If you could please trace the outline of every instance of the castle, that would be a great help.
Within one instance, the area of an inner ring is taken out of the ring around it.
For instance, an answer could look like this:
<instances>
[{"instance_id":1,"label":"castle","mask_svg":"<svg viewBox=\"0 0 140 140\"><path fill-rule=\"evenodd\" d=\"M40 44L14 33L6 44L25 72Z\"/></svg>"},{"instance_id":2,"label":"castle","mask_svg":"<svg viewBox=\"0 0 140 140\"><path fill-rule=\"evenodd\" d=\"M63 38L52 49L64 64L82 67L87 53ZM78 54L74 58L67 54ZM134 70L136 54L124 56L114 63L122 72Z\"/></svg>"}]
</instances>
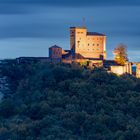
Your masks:
<instances>
[{"instance_id":1,"label":"castle","mask_svg":"<svg viewBox=\"0 0 140 140\"><path fill-rule=\"evenodd\" d=\"M26 63L30 61L36 61L56 63L56 62L69 63L69 64L74 63L80 63L81 65L85 65L92 68L97 67L103 67L106 71L114 73L118 75L121 75L127 73L135 76L138 78L140 78L140 62L126 62L125 65L121 65L117 64L114 60L106 60L106 35L104 34L99 33L95 32L88 32L86 27L70 27L70 50L64 50L60 47L56 45L50 47L49 50L49 57L40 57L36 58L32 57L21 57L17 59L18 63ZM136 66L136 70L134 71L132 70L132 66L134 65Z\"/></svg>"},{"instance_id":2,"label":"castle","mask_svg":"<svg viewBox=\"0 0 140 140\"><path fill-rule=\"evenodd\" d=\"M64 50L60 47L56 45L53 46L49 48L49 61L52 62L56 62L71 63L75 62L80 63L86 63L88 66L93 67L104 67L108 72L112 72L118 74L116 75L121 75L126 73L131 74L133 74L132 67L133 64L136 65L136 70L135 75L136 77L140 77L140 63L130 62L125 62L127 63L123 66L118 64L113 60L106 60L106 35L104 34L99 33L95 32L88 32L86 27L70 27L70 50Z\"/></svg>"},{"instance_id":3,"label":"castle","mask_svg":"<svg viewBox=\"0 0 140 140\"><path fill-rule=\"evenodd\" d=\"M106 57L106 35L100 33L94 32L88 32L86 28L87 27L70 27L70 50L64 50L60 47L55 45L49 48L49 57L52 62L62 62L66 63L79 62L79 63L90 62L90 65L102 65L104 59L105 61Z\"/></svg>"}]
</instances>

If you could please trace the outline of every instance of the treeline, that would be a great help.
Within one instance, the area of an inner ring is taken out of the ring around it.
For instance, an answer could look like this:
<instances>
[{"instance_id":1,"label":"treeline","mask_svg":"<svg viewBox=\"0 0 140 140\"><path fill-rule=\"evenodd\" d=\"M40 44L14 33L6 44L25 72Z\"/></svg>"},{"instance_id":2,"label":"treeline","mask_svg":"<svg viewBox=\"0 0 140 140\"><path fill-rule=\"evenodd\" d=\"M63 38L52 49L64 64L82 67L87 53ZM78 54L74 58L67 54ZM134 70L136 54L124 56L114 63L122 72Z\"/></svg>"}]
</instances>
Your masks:
<instances>
[{"instance_id":1,"label":"treeline","mask_svg":"<svg viewBox=\"0 0 140 140\"><path fill-rule=\"evenodd\" d=\"M96 69L92 70L81 67L75 64L70 65L58 64L19 64L21 65L12 64L4 67L1 71L3 75L8 76L11 92L6 94L4 99L0 104L0 140L140 140L140 79L137 79L129 75L124 75L118 78L115 74L108 73L102 69Z\"/></svg>"}]
</instances>

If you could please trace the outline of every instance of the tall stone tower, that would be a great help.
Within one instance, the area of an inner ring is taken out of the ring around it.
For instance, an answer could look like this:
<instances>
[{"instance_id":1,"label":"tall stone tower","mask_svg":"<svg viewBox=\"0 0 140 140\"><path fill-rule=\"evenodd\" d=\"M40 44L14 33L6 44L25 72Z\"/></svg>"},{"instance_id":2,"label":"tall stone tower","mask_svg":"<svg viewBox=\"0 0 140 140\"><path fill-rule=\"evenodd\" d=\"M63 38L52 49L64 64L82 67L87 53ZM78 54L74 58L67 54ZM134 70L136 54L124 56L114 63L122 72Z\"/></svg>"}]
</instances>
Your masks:
<instances>
[{"instance_id":1,"label":"tall stone tower","mask_svg":"<svg viewBox=\"0 0 140 140\"><path fill-rule=\"evenodd\" d=\"M82 58L99 59L106 59L106 36L103 34L98 33L94 32L87 32L87 31L86 27L70 27L70 46L71 50L73 50L74 51L76 55L80 56Z\"/></svg>"}]
</instances>

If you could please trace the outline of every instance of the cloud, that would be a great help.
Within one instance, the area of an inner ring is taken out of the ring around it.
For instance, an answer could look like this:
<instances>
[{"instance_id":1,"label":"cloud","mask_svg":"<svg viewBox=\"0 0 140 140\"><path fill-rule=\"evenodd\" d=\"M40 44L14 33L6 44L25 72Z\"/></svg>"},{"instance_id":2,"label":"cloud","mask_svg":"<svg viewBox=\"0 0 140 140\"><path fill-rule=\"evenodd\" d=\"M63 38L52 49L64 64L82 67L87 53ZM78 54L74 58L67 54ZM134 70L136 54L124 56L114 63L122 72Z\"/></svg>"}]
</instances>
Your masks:
<instances>
[{"instance_id":1,"label":"cloud","mask_svg":"<svg viewBox=\"0 0 140 140\"><path fill-rule=\"evenodd\" d=\"M4 15L9 14L7 15L18 14L28 14L30 11L31 13L31 11L33 7L31 6L29 6L25 4L20 5L22 4L19 4L15 3L17 4L9 3L0 3L0 15Z\"/></svg>"},{"instance_id":2,"label":"cloud","mask_svg":"<svg viewBox=\"0 0 140 140\"><path fill-rule=\"evenodd\" d=\"M0 26L0 39L9 38L46 38L53 38L58 37L56 38L61 38L65 37L65 33L67 33L67 26L65 31L63 28L65 27L65 26L61 20L50 19L52 18L48 16L46 17L44 17L44 14L29 14L27 15L6 15L0 16L0 21L1 19ZM56 25L57 23L57 27ZM52 30L53 29L55 30Z\"/></svg>"},{"instance_id":3,"label":"cloud","mask_svg":"<svg viewBox=\"0 0 140 140\"><path fill-rule=\"evenodd\" d=\"M69 26L77 26L82 25L82 17L86 17L87 22L87 26L90 31L95 31L99 32L104 33L108 36L118 36L122 37L133 36L140 36L139 28L140 20L137 20L137 12L140 12L139 7L121 7L117 13L115 12L119 9L117 7L113 8L112 7L108 8L109 7L103 8L99 7L93 8L94 7L84 8L66 8L42 6L34 6L30 5L27 9L29 9L32 11L27 14L12 14L0 15L0 38L20 38L24 37L47 38L68 38L69 36ZM134 15L130 13L132 9Z\"/></svg>"},{"instance_id":4,"label":"cloud","mask_svg":"<svg viewBox=\"0 0 140 140\"><path fill-rule=\"evenodd\" d=\"M87 0L89 1L85 0L0 0L0 3L11 3L26 4L43 4L55 6L92 6L96 5L95 6L99 5L99 6L103 5L101 6L112 5L110 6L115 5L113 6L120 5L140 5L140 1L138 0L115 0L117 1L111 0L99 0L101 1L95 0Z\"/></svg>"},{"instance_id":5,"label":"cloud","mask_svg":"<svg viewBox=\"0 0 140 140\"><path fill-rule=\"evenodd\" d=\"M87 0L0 0L0 14L26 14L30 13L35 12L35 7L41 8L42 7L56 7L56 8L60 7L62 8L66 7L77 8L81 8L79 7L85 8L90 7L88 8L94 7L92 8L101 7L114 7L119 6L117 7L126 6L140 6L140 1L138 0L115 0L117 1L109 0L99 0L101 1L95 0L88 0L88 3Z\"/></svg>"},{"instance_id":6,"label":"cloud","mask_svg":"<svg viewBox=\"0 0 140 140\"><path fill-rule=\"evenodd\" d=\"M89 31L94 31L104 33L107 35L107 44L109 55L117 44L122 42L129 46L129 50L134 49L139 50L139 46L140 42L139 38L140 36L140 32L139 28L140 22L139 16L140 10L140 2L136 0L134 1L127 0L122 1L120 0L116 1L104 0L97 1L93 0L85 1L86 0L77 1L73 0L69 1L57 0L45 0L47 1L39 0L0 0L0 39L1 47L0 56L16 56L19 54L10 53L8 54L9 47L15 48L14 51L18 50L19 46L24 50L24 54L26 54L25 48L32 48L28 53L32 56L34 49L35 45L38 49L36 52L41 49L37 47L41 45L45 47L50 45L57 44L68 49L69 47L69 26L83 26L83 16L86 20L86 25ZM45 44L44 42L41 44L42 40L45 40ZM16 45L17 40L21 40L17 43ZM14 42L11 40L15 40ZM22 50L20 54L22 54ZM39 55L41 56L41 52Z\"/></svg>"}]
</instances>

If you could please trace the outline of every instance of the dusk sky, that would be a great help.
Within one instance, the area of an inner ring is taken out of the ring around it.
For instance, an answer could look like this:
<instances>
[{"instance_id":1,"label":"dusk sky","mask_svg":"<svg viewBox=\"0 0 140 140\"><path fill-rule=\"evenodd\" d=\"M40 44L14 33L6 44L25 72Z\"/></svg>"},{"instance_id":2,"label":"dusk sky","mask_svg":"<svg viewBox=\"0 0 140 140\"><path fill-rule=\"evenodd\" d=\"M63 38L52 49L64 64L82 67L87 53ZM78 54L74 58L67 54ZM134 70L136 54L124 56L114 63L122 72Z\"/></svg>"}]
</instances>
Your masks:
<instances>
[{"instance_id":1,"label":"dusk sky","mask_svg":"<svg viewBox=\"0 0 140 140\"><path fill-rule=\"evenodd\" d=\"M53 45L57 45L62 47L65 49L70 49L69 40L69 26L81 26L86 25L89 31L97 32L106 34L107 38L107 59L113 59L112 50L120 43L124 43L127 47L129 59L131 61L140 61L140 0L77 0L0 0L0 58L13 58L23 56L48 56L48 48ZM85 18L85 23L83 23L83 18Z\"/></svg>"}]
</instances>

